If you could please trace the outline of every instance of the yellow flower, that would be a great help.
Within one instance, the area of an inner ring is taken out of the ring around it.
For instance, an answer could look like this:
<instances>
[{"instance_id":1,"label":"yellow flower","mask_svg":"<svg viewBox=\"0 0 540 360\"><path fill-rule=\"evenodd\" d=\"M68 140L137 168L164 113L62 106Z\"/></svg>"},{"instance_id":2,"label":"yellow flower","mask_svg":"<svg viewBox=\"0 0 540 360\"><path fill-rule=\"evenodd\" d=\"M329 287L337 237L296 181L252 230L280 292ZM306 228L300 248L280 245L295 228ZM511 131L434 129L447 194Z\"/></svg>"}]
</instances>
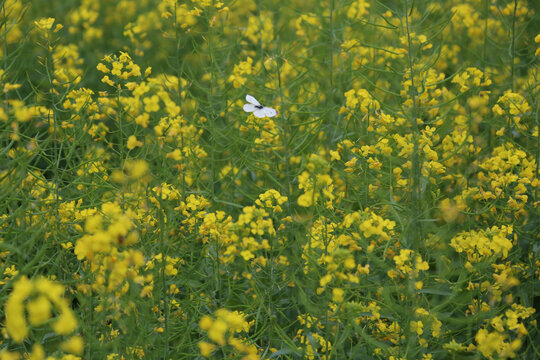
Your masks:
<instances>
[{"instance_id":1,"label":"yellow flower","mask_svg":"<svg viewBox=\"0 0 540 360\"><path fill-rule=\"evenodd\" d=\"M62 311L58 319L51 326L56 333L62 335L67 335L71 333L76 329L78 324L76 319L71 309L66 306Z\"/></svg>"},{"instance_id":2,"label":"yellow flower","mask_svg":"<svg viewBox=\"0 0 540 360\"><path fill-rule=\"evenodd\" d=\"M5 83L4 85L3 92L6 93L12 90L15 90L21 87L21 85L19 84L15 84Z\"/></svg>"},{"instance_id":3,"label":"yellow flower","mask_svg":"<svg viewBox=\"0 0 540 360\"><path fill-rule=\"evenodd\" d=\"M418 335L422 335L423 333L423 325L422 321L411 321L410 324L410 330Z\"/></svg>"},{"instance_id":4,"label":"yellow flower","mask_svg":"<svg viewBox=\"0 0 540 360\"><path fill-rule=\"evenodd\" d=\"M139 147L143 145L143 144L141 141L137 140L136 136L132 135L128 137L127 143L127 147L129 150L133 150L135 147Z\"/></svg>"},{"instance_id":5,"label":"yellow flower","mask_svg":"<svg viewBox=\"0 0 540 360\"><path fill-rule=\"evenodd\" d=\"M101 80L102 82L114 87L115 85L114 81L111 80L108 75L105 75Z\"/></svg>"},{"instance_id":6,"label":"yellow flower","mask_svg":"<svg viewBox=\"0 0 540 360\"><path fill-rule=\"evenodd\" d=\"M211 356L212 352L215 350L216 346L213 344L206 342L202 341L198 343L198 346L202 356L207 358Z\"/></svg>"},{"instance_id":7,"label":"yellow flower","mask_svg":"<svg viewBox=\"0 0 540 360\"><path fill-rule=\"evenodd\" d=\"M431 330L432 334L435 338L439 338L441 334L442 322L435 317L434 317L433 321L431 325Z\"/></svg>"},{"instance_id":8,"label":"yellow flower","mask_svg":"<svg viewBox=\"0 0 540 360\"><path fill-rule=\"evenodd\" d=\"M160 110L159 102L159 98L157 95L153 95L145 98L144 97L143 102L145 106L144 108L146 113L156 112Z\"/></svg>"},{"instance_id":9,"label":"yellow flower","mask_svg":"<svg viewBox=\"0 0 540 360\"><path fill-rule=\"evenodd\" d=\"M497 354L504 348L504 341L506 337L505 335L497 332L493 332L489 333L486 329L480 329L476 334L475 338L477 345L478 350L486 357L490 358L492 355Z\"/></svg>"},{"instance_id":10,"label":"yellow flower","mask_svg":"<svg viewBox=\"0 0 540 360\"><path fill-rule=\"evenodd\" d=\"M253 60L249 57L247 57L246 61L241 62L237 65L234 66L233 73L228 79L228 82L232 82L235 88L239 88L245 84L247 80L246 75L251 75L254 71L252 64L253 64Z\"/></svg>"},{"instance_id":11,"label":"yellow flower","mask_svg":"<svg viewBox=\"0 0 540 360\"><path fill-rule=\"evenodd\" d=\"M457 342L453 339L448 343L444 344L443 343L443 348L450 351L455 352L463 351L465 350L465 346Z\"/></svg>"},{"instance_id":12,"label":"yellow flower","mask_svg":"<svg viewBox=\"0 0 540 360\"><path fill-rule=\"evenodd\" d=\"M267 12L261 12L260 16L254 16L249 18L248 25L246 30L244 34L250 41L256 44L261 41L264 46L269 43L274 39L274 31L272 19L272 14Z\"/></svg>"},{"instance_id":13,"label":"yellow flower","mask_svg":"<svg viewBox=\"0 0 540 360\"><path fill-rule=\"evenodd\" d=\"M52 27L55 21L55 18L54 18L48 17L50 18L42 18L36 21L34 21L35 26L39 29L42 30L50 30Z\"/></svg>"},{"instance_id":14,"label":"yellow flower","mask_svg":"<svg viewBox=\"0 0 540 360\"><path fill-rule=\"evenodd\" d=\"M335 288L332 290L332 294L333 296L332 301L336 303L340 303L343 302L344 298L344 290L340 288Z\"/></svg>"},{"instance_id":15,"label":"yellow flower","mask_svg":"<svg viewBox=\"0 0 540 360\"><path fill-rule=\"evenodd\" d=\"M199 322L199 326L202 330L206 330L210 329L213 323L212 317L207 315L206 315L202 317Z\"/></svg>"},{"instance_id":16,"label":"yellow flower","mask_svg":"<svg viewBox=\"0 0 540 360\"><path fill-rule=\"evenodd\" d=\"M32 352L28 358L28 360L41 360L45 358L45 352L41 344L34 344L32 350ZM0 357L1 359L1 354Z\"/></svg>"},{"instance_id":17,"label":"yellow flower","mask_svg":"<svg viewBox=\"0 0 540 360\"><path fill-rule=\"evenodd\" d=\"M313 205L314 197L315 196L313 190L308 190L303 194L299 196L297 200L298 204L299 205L303 207L309 207Z\"/></svg>"},{"instance_id":18,"label":"yellow flower","mask_svg":"<svg viewBox=\"0 0 540 360\"><path fill-rule=\"evenodd\" d=\"M84 344L82 338L78 336L74 336L69 339L65 341L60 345L62 349L63 350L70 353L79 355L83 353L84 348Z\"/></svg>"},{"instance_id":19,"label":"yellow flower","mask_svg":"<svg viewBox=\"0 0 540 360\"><path fill-rule=\"evenodd\" d=\"M29 330L25 319L23 302L30 294L33 288L32 283L25 277L21 277L14 286L13 290L8 299L5 306L6 328L9 335L15 342L20 343L28 336Z\"/></svg>"},{"instance_id":20,"label":"yellow flower","mask_svg":"<svg viewBox=\"0 0 540 360\"><path fill-rule=\"evenodd\" d=\"M142 178L148 171L149 167L148 163L144 160L140 159L134 160L129 159L131 160L127 160L125 165L126 171L130 179L134 180Z\"/></svg>"},{"instance_id":21,"label":"yellow flower","mask_svg":"<svg viewBox=\"0 0 540 360\"><path fill-rule=\"evenodd\" d=\"M365 16L369 14L368 8L371 6L370 3L364 0L356 0L351 3L347 10L347 17L351 19L358 20Z\"/></svg>"},{"instance_id":22,"label":"yellow flower","mask_svg":"<svg viewBox=\"0 0 540 360\"><path fill-rule=\"evenodd\" d=\"M97 70L107 74L108 73L110 73L110 70L102 63L98 63L97 68Z\"/></svg>"},{"instance_id":23,"label":"yellow flower","mask_svg":"<svg viewBox=\"0 0 540 360\"><path fill-rule=\"evenodd\" d=\"M296 19L295 24L296 30L296 34L298 38L307 38L308 33L310 35L316 34L319 32L311 30L317 30L321 28L321 22L319 18L316 14L313 13L301 14L300 17Z\"/></svg>"},{"instance_id":24,"label":"yellow flower","mask_svg":"<svg viewBox=\"0 0 540 360\"><path fill-rule=\"evenodd\" d=\"M228 329L227 323L221 319L218 318L217 320L212 323L212 325L208 331L208 335L209 339L210 339L222 346L225 345L226 341L225 339L225 335Z\"/></svg>"},{"instance_id":25,"label":"yellow flower","mask_svg":"<svg viewBox=\"0 0 540 360\"><path fill-rule=\"evenodd\" d=\"M498 115L502 115L506 113L512 116L521 116L531 111L531 107L530 106L524 97L517 93L515 93L508 91L497 100L497 104L493 108L493 112Z\"/></svg>"},{"instance_id":26,"label":"yellow flower","mask_svg":"<svg viewBox=\"0 0 540 360\"><path fill-rule=\"evenodd\" d=\"M27 305L27 309L29 316L29 322L34 326L38 326L42 324L48 320L51 316L51 305L49 301L46 296L41 295L34 300L30 301Z\"/></svg>"},{"instance_id":27,"label":"yellow flower","mask_svg":"<svg viewBox=\"0 0 540 360\"><path fill-rule=\"evenodd\" d=\"M371 111L380 110L380 105L378 101L373 99L369 92L367 90L363 89L356 90L352 89L345 93L346 101L346 105L350 110L354 110L358 105L362 113L366 114Z\"/></svg>"},{"instance_id":28,"label":"yellow flower","mask_svg":"<svg viewBox=\"0 0 540 360\"><path fill-rule=\"evenodd\" d=\"M456 83L460 85L460 92L464 92L473 86L477 87L484 86L488 86L492 83L485 73L478 69L473 67L469 67L463 72L458 74L452 79L452 83Z\"/></svg>"}]
</instances>

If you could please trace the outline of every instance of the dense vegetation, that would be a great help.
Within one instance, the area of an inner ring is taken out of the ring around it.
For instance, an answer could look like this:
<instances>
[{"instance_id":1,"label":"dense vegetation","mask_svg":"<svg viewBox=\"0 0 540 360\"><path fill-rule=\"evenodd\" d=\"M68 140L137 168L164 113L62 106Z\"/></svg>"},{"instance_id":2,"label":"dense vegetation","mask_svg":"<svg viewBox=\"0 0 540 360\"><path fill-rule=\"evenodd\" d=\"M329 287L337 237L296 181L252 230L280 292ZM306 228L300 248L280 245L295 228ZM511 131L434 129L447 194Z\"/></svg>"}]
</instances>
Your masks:
<instances>
[{"instance_id":1,"label":"dense vegetation","mask_svg":"<svg viewBox=\"0 0 540 360\"><path fill-rule=\"evenodd\" d=\"M540 359L540 337L535 310L539 297L540 21L540 2L527 0L324 0L116 0L0 0L0 226L0 359L305 359ZM247 93L278 112L277 116L259 118L243 110Z\"/></svg>"}]
</instances>

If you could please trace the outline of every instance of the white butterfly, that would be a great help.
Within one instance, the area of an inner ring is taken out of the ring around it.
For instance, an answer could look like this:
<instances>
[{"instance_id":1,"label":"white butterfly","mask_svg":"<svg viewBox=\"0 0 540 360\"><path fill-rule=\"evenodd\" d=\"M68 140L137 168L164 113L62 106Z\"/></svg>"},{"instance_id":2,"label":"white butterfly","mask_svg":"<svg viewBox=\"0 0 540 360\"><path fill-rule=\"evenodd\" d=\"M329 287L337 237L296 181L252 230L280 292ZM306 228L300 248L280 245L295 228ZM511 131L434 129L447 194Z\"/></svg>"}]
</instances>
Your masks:
<instances>
[{"instance_id":1,"label":"white butterfly","mask_svg":"<svg viewBox=\"0 0 540 360\"><path fill-rule=\"evenodd\" d=\"M254 116L258 117L259 118L264 118L265 116L270 117L277 115L277 111L275 109L263 106L252 96L248 94L247 96L246 94L246 100L248 103L243 106L244 111L247 112L253 112Z\"/></svg>"}]
</instances>

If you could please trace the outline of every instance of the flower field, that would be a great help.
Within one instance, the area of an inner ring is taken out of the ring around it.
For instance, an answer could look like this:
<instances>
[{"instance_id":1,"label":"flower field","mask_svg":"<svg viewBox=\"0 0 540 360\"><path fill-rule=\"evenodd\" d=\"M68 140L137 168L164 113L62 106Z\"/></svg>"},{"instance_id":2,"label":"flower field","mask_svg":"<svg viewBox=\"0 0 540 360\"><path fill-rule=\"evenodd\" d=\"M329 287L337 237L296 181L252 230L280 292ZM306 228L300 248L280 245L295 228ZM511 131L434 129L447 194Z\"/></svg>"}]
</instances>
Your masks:
<instances>
[{"instance_id":1,"label":"flower field","mask_svg":"<svg viewBox=\"0 0 540 360\"><path fill-rule=\"evenodd\" d=\"M155 359L409 359L540 359L540 335L537 310L540 306L540 2L533 0L185 0L1 0L0 15L0 360Z\"/></svg>"}]
</instances>

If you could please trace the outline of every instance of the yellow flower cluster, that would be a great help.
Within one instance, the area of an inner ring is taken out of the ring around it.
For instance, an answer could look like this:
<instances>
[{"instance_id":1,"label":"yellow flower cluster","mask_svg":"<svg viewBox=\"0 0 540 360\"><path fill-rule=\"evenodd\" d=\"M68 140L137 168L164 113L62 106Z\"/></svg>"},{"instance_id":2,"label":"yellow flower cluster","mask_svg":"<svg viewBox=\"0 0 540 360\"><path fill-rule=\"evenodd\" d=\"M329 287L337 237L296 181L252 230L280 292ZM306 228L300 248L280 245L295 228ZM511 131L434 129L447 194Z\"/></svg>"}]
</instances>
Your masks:
<instances>
[{"instance_id":1,"label":"yellow flower cluster","mask_svg":"<svg viewBox=\"0 0 540 360\"><path fill-rule=\"evenodd\" d=\"M31 331L39 329L49 325L57 336L68 336L74 333L78 326L78 322L67 300L63 297L64 289L62 285L45 278L39 278L31 280L23 276L16 281L5 305L7 335L17 343L21 343L30 336ZM83 352L83 342L80 336L74 335L60 343L60 348L66 352L79 355ZM35 343L29 358L39 360L46 359L43 344ZM2 352L0 358L6 354Z\"/></svg>"},{"instance_id":2,"label":"yellow flower cluster","mask_svg":"<svg viewBox=\"0 0 540 360\"><path fill-rule=\"evenodd\" d=\"M376 111L380 109L380 105L378 101L373 99L373 98L368 91L364 89L360 89L356 90L352 89L344 93L346 100L346 108L342 108L339 112L351 112L359 108L362 114L367 114Z\"/></svg>"},{"instance_id":3,"label":"yellow flower cluster","mask_svg":"<svg viewBox=\"0 0 540 360\"><path fill-rule=\"evenodd\" d=\"M298 176L299 188L303 190L303 194L298 197L298 204L303 207L310 207L316 204L321 196L326 200L325 203L328 208L332 208L332 201L336 197L333 193L334 187L332 178L327 174L317 174L313 177L306 171Z\"/></svg>"},{"instance_id":4,"label":"yellow flower cluster","mask_svg":"<svg viewBox=\"0 0 540 360\"><path fill-rule=\"evenodd\" d=\"M308 208L318 204L319 200L323 200L324 205L329 209L333 209L333 203L337 198L335 191L335 186L333 177L329 173L330 168L329 164L325 158L317 154L312 154L306 167L306 171L303 171L298 177L298 188L304 192L300 196L299 194L297 201L300 206Z\"/></svg>"},{"instance_id":5,"label":"yellow flower cluster","mask_svg":"<svg viewBox=\"0 0 540 360\"><path fill-rule=\"evenodd\" d=\"M103 39L103 28L101 28L99 23L100 13L102 10L102 3L100 2L89 0L82 0L80 6L72 8L67 14L67 18L69 22L68 30L71 34L80 33L82 36L82 41L85 43L90 43L93 41Z\"/></svg>"},{"instance_id":6,"label":"yellow flower cluster","mask_svg":"<svg viewBox=\"0 0 540 360\"><path fill-rule=\"evenodd\" d=\"M81 68L83 61L80 56L79 49L75 44L71 44L67 45L59 45L55 47L52 55L52 59L54 64L54 75L53 84L67 87L75 85L80 83L82 79L83 71Z\"/></svg>"},{"instance_id":7,"label":"yellow flower cluster","mask_svg":"<svg viewBox=\"0 0 540 360\"><path fill-rule=\"evenodd\" d=\"M473 67L469 67L464 71L458 74L452 79L452 83L456 83L460 85L460 92L464 92L468 90L473 87L476 88L483 86L487 86L491 85L492 81L482 71L478 69Z\"/></svg>"},{"instance_id":8,"label":"yellow flower cluster","mask_svg":"<svg viewBox=\"0 0 540 360\"><path fill-rule=\"evenodd\" d=\"M249 332L252 323L247 322L243 314L237 311L230 311L226 309L218 309L213 316L207 315L203 316L199 322L199 327L207 333L208 339L213 342L201 341L198 344L202 356L209 358L218 347L230 347L234 353L240 355L242 360L254 360L259 359L257 347L245 340L240 334Z\"/></svg>"},{"instance_id":9,"label":"yellow flower cluster","mask_svg":"<svg viewBox=\"0 0 540 360\"><path fill-rule=\"evenodd\" d=\"M73 110L74 112L73 116L71 120L73 121L80 120L80 116L83 111L94 119L99 119L99 110L98 106L92 97L95 93L91 90L86 88L81 88L79 89L73 90L68 93L65 100L62 105L67 110Z\"/></svg>"},{"instance_id":10,"label":"yellow flower cluster","mask_svg":"<svg viewBox=\"0 0 540 360\"><path fill-rule=\"evenodd\" d=\"M313 40L318 37L318 31L312 31L317 30L322 27L321 21L317 15L313 13L304 13L297 18L295 22L296 32L296 36L300 39L309 39Z\"/></svg>"},{"instance_id":11,"label":"yellow flower cluster","mask_svg":"<svg viewBox=\"0 0 540 360\"><path fill-rule=\"evenodd\" d=\"M246 30L245 35L251 42L256 44L260 42L263 47L268 47L274 39L274 28L273 23L271 17L271 13L267 12L261 12L260 16L254 16L249 18L248 25Z\"/></svg>"},{"instance_id":12,"label":"yellow flower cluster","mask_svg":"<svg viewBox=\"0 0 540 360\"><path fill-rule=\"evenodd\" d=\"M491 331L486 328L480 329L476 334L475 339L478 351L484 356L491 359L495 356L502 358L513 358L517 355L517 351L521 348L523 342L522 338L529 334L524 325L518 320L528 318L534 314L536 310L533 308L527 308L517 304L513 304L511 309L507 310L504 315L498 316L492 319L489 325L493 330ZM517 333L518 337L513 339L508 335L513 332Z\"/></svg>"},{"instance_id":13,"label":"yellow flower cluster","mask_svg":"<svg viewBox=\"0 0 540 360\"><path fill-rule=\"evenodd\" d=\"M253 61L251 57L247 57L246 61L243 61L238 64L234 66L233 73L229 77L227 81L233 83L234 88L239 88L243 86L246 82L248 80L248 76L256 72L256 69L253 69Z\"/></svg>"},{"instance_id":14,"label":"yellow flower cluster","mask_svg":"<svg viewBox=\"0 0 540 360\"><path fill-rule=\"evenodd\" d=\"M369 9L371 5L368 1L362 0L354 0L350 5L347 10L347 16L348 18L358 20L364 17L369 14L368 8Z\"/></svg>"},{"instance_id":15,"label":"yellow flower cluster","mask_svg":"<svg viewBox=\"0 0 540 360\"><path fill-rule=\"evenodd\" d=\"M403 2L344 1L166 0L82 0L75 2L5 0L0 8L0 54L4 64L0 70L0 156L0 285L12 290L6 300L4 339L0 339L0 360L78 360L81 356L111 360L190 357L253 359L284 356L318 359L357 357L369 359L505 358L534 356L535 310L527 306L540 265L534 247L539 203L537 85L540 36L529 26L536 15L531 0L509 2L462 0ZM278 110L280 116L260 119L241 111L246 93L257 94L262 103ZM61 284L40 277L44 275L67 283L75 300L68 304ZM198 329L189 319L200 319Z\"/></svg>"},{"instance_id":16,"label":"yellow flower cluster","mask_svg":"<svg viewBox=\"0 0 540 360\"><path fill-rule=\"evenodd\" d=\"M492 110L495 115L508 117L512 120L512 124L522 131L526 131L533 126L531 122L527 121L526 117L531 113L531 107L525 98L521 95L514 92L508 91L498 99L496 104L493 106Z\"/></svg>"},{"instance_id":17,"label":"yellow flower cluster","mask_svg":"<svg viewBox=\"0 0 540 360\"><path fill-rule=\"evenodd\" d=\"M141 77L141 72L140 67L132 61L131 57L125 52L120 52L120 55L107 56L97 65L97 69L101 72L106 74L110 74L116 78L116 82L112 79L109 78L109 75L105 75L101 80L103 82L115 88L116 83L120 80L126 80L131 77ZM110 68L106 65L109 64Z\"/></svg>"},{"instance_id":18,"label":"yellow flower cluster","mask_svg":"<svg viewBox=\"0 0 540 360\"><path fill-rule=\"evenodd\" d=\"M52 29L53 25L55 21L55 18L50 17L48 18L42 18L34 22L36 28L43 32L46 32ZM54 30L52 31L56 32L63 28L62 24L57 24Z\"/></svg>"},{"instance_id":19,"label":"yellow flower cluster","mask_svg":"<svg viewBox=\"0 0 540 360\"><path fill-rule=\"evenodd\" d=\"M499 227L495 226L489 229L476 231L474 230L462 232L451 239L450 244L458 253L465 253L468 261L467 266L493 258L505 259L513 246L512 242L507 238L513 231L512 226L503 226Z\"/></svg>"},{"instance_id":20,"label":"yellow flower cluster","mask_svg":"<svg viewBox=\"0 0 540 360\"><path fill-rule=\"evenodd\" d=\"M276 213L283 212L281 206L289 200L286 196L282 196L277 190L271 189L264 193L259 195L259 198L254 202L257 206L266 208L271 209Z\"/></svg>"},{"instance_id":21,"label":"yellow flower cluster","mask_svg":"<svg viewBox=\"0 0 540 360\"><path fill-rule=\"evenodd\" d=\"M399 94L407 100L402 103L410 109L416 106L418 112L423 110L429 118L436 118L440 111L439 102L447 96L447 91L445 87L441 88L440 83L444 80L445 75L432 68L425 69L420 67L418 69L414 68L412 78L410 69L405 73L402 82L402 89ZM411 91L414 95L415 104L413 104L413 99L411 96ZM421 119L414 119L418 122ZM439 120L438 124L442 123Z\"/></svg>"},{"instance_id":22,"label":"yellow flower cluster","mask_svg":"<svg viewBox=\"0 0 540 360\"><path fill-rule=\"evenodd\" d=\"M272 150L278 150L283 148L283 143L282 132L279 127L274 118L263 118L261 119L254 116L249 116L245 123L239 125L238 127L241 132L246 133L245 136L251 138L253 143L253 152L257 152L261 151L269 154Z\"/></svg>"},{"instance_id":23,"label":"yellow flower cluster","mask_svg":"<svg viewBox=\"0 0 540 360\"><path fill-rule=\"evenodd\" d=\"M299 323L304 327L297 331L296 337L303 346L297 349L304 351L304 356L306 359L313 360L317 358L324 359L328 359L328 353L331 353L332 349L332 343L318 332L324 330L324 328L319 319L310 314L302 314L297 317Z\"/></svg>"},{"instance_id":24,"label":"yellow flower cluster","mask_svg":"<svg viewBox=\"0 0 540 360\"><path fill-rule=\"evenodd\" d=\"M129 287L129 279L140 285L149 280L139 276L138 269L145 264L143 255L141 251L128 248L137 242L139 237L138 232L133 229L134 223L128 216L124 214L119 206L113 203L107 203L102 205L99 213L89 214L85 222L84 229L86 233L77 240L73 251L79 260L87 260L94 274L95 278L92 288L99 293L116 293L120 295L128 291ZM83 285L81 289L87 293L88 289Z\"/></svg>"},{"instance_id":25,"label":"yellow flower cluster","mask_svg":"<svg viewBox=\"0 0 540 360\"><path fill-rule=\"evenodd\" d=\"M393 269L389 270L388 275L391 278L395 278L398 276L404 277L409 276L413 278L413 279L417 278L420 271L425 271L429 270L429 264L425 261L423 261L420 255L409 249L401 249L399 255L394 256L393 259L399 272L397 272ZM414 284L418 289L422 287L421 283L418 282Z\"/></svg>"},{"instance_id":26,"label":"yellow flower cluster","mask_svg":"<svg viewBox=\"0 0 540 360\"><path fill-rule=\"evenodd\" d=\"M493 108L493 112L497 115L503 115L508 114L512 116L522 116L531 110L531 108L527 101L520 94L512 92L507 92L497 100L497 104Z\"/></svg>"}]
</instances>

